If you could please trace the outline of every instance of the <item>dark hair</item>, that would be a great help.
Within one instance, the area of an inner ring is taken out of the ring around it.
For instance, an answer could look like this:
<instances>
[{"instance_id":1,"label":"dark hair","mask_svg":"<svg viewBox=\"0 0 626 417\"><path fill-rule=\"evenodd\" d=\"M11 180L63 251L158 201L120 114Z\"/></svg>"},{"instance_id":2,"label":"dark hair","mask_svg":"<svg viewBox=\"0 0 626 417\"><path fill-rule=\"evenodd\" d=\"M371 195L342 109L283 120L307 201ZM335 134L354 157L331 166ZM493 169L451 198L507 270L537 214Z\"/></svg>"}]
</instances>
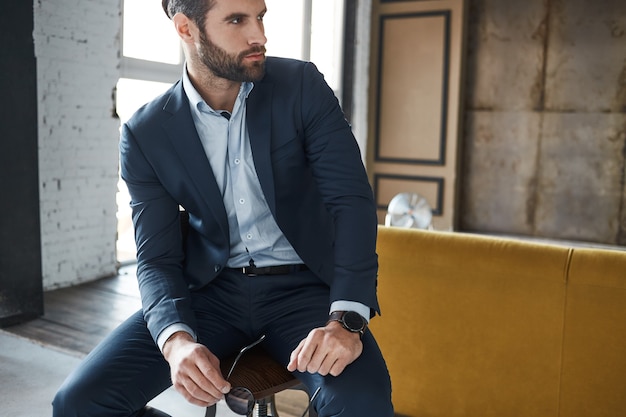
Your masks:
<instances>
[{"instance_id":1,"label":"dark hair","mask_svg":"<svg viewBox=\"0 0 626 417\"><path fill-rule=\"evenodd\" d=\"M214 5L216 0L162 0L162 7L166 14L170 19L177 13L182 13L195 23L199 28L203 28L205 23L207 13Z\"/></svg>"}]
</instances>

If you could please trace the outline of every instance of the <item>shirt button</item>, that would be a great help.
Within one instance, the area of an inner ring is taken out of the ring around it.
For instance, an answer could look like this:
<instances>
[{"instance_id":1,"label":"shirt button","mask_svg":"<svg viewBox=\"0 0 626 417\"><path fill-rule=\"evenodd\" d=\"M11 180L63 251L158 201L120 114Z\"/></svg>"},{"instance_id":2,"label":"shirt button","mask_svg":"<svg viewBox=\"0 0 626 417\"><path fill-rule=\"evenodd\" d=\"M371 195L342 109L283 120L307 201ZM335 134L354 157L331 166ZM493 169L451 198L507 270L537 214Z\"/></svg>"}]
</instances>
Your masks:
<instances>
[{"instance_id":1,"label":"shirt button","mask_svg":"<svg viewBox=\"0 0 626 417\"><path fill-rule=\"evenodd\" d=\"M246 237L248 240L252 239L252 234L247 234Z\"/></svg>"},{"instance_id":2,"label":"shirt button","mask_svg":"<svg viewBox=\"0 0 626 417\"><path fill-rule=\"evenodd\" d=\"M239 198L239 203L242 204L246 203L245 202L245 199L241 198L240 200Z\"/></svg>"},{"instance_id":3,"label":"shirt button","mask_svg":"<svg viewBox=\"0 0 626 417\"><path fill-rule=\"evenodd\" d=\"M237 166L240 162L240 159L236 158L235 160L234 158L234 162Z\"/></svg>"}]
</instances>

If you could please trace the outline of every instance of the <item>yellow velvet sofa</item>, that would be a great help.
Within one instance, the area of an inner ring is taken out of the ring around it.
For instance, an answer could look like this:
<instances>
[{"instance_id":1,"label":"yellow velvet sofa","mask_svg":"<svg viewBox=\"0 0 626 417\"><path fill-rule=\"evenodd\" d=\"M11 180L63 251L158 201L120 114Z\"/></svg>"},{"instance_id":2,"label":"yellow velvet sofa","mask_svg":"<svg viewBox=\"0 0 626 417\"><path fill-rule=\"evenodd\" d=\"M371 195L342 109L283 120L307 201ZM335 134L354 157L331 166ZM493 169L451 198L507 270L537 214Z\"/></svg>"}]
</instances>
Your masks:
<instances>
[{"instance_id":1,"label":"yellow velvet sofa","mask_svg":"<svg viewBox=\"0 0 626 417\"><path fill-rule=\"evenodd\" d=\"M461 233L427 231L380 226L377 247L379 258L378 293L383 315L372 320L370 327L379 342L391 374L394 406L398 416L429 417L626 417L626 251L580 248Z\"/></svg>"}]
</instances>

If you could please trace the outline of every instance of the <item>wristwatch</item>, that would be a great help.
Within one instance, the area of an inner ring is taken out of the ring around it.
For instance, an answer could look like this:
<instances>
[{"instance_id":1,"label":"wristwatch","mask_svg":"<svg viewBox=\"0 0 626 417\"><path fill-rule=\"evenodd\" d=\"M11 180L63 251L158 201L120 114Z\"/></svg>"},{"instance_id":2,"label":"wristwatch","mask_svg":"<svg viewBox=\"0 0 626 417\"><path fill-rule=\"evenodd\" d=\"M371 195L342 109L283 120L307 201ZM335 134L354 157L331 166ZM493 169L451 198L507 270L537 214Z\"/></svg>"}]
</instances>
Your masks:
<instances>
[{"instance_id":1,"label":"wristwatch","mask_svg":"<svg viewBox=\"0 0 626 417\"><path fill-rule=\"evenodd\" d=\"M334 311L330 314L328 322L337 321L342 324L343 327L349 331L354 333L358 333L362 336L367 326L367 322L359 313L352 311Z\"/></svg>"}]
</instances>

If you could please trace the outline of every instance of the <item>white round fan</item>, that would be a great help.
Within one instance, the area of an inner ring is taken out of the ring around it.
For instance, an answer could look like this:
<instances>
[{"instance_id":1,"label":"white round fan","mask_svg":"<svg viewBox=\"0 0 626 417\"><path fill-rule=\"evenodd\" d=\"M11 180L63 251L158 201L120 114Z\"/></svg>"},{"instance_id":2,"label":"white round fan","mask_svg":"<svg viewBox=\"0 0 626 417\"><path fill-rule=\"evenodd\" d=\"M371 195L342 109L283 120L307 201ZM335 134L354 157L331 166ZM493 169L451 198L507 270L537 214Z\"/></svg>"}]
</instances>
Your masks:
<instances>
[{"instance_id":1,"label":"white round fan","mask_svg":"<svg viewBox=\"0 0 626 417\"><path fill-rule=\"evenodd\" d=\"M393 197L388 206L388 211L385 220L385 225L410 228L427 229L431 228L432 214L432 210L426 199L417 193L405 192L400 193Z\"/></svg>"}]
</instances>

